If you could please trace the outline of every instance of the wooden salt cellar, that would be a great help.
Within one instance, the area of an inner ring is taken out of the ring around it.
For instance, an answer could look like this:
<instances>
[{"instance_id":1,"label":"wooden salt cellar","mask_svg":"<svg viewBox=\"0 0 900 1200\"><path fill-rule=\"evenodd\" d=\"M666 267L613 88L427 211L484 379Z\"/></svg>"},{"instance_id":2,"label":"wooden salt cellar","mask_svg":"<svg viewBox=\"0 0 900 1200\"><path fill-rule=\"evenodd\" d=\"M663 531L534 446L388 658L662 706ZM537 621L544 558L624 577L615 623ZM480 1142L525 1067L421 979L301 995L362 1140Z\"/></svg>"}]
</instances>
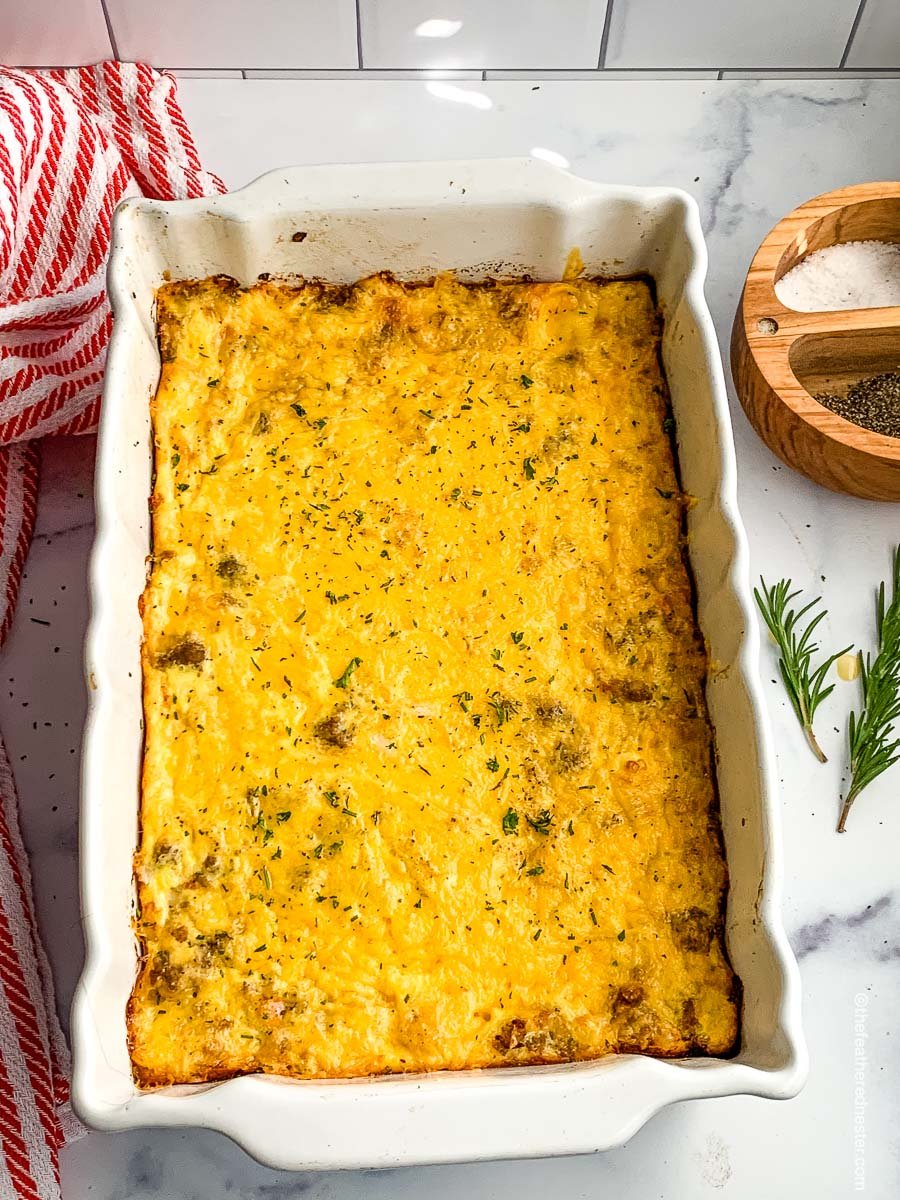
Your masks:
<instances>
[{"instance_id":1,"label":"wooden salt cellar","mask_svg":"<svg viewBox=\"0 0 900 1200\"><path fill-rule=\"evenodd\" d=\"M813 400L815 392L843 393L863 377L900 369L900 307L798 313L783 306L775 295L775 283L810 253L838 243L866 240L900 243L900 181L858 184L821 195L798 207L774 227L757 251L750 268L732 329L731 362L736 391L748 418L770 449L790 466L832 490L874 500L900 500L900 440L858 427Z\"/></svg>"}]
</instances>

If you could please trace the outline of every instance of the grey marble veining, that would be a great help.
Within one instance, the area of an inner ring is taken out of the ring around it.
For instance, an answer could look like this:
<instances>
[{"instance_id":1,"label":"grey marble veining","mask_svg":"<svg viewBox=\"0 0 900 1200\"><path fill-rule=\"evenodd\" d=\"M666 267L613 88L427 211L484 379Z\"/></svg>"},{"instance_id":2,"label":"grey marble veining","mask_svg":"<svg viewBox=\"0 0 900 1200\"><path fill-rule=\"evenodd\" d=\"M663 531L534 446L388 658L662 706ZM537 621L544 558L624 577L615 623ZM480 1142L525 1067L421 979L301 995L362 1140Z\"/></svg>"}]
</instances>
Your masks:
<instances>
[{"instance_id":1,"label":"grey marble veining","mask_svg":"<svg viewBox=\"0 0 900 1200\"><path fill-rule=\"evenodd\" d=\"M900 1060L895 1018L900 1002L899 767L859 798L845 836L834 834L844 760L842 725L858 685L840 682L821 712L821 734L830 762L822 767L809 758L765 647L762 671L776 736L783 808L786 924L801 965L812 1066L809 1084L797 1099L781 1104L744 1097L682 1105L661 1113L620 1150L596 1157L333 1175L279 1173L260 1167L223 1137L205 1132L139 1131L116 1136L92 1134L63 1152L66 1200L151 1200L177 1198L403 1200L421 1197L619 1197L623 1200L684 1200L720 1196L736 1200L842 1200L851 1196L855 1012L862 1002L866 1035L866 1195L882 1200L900 1194ZM234 186L284 163L522 155L539 146L565 156L576 173L608 181L679 184L698 196L710 250L708 297L724 351L747 264L760 240L779 216L814 194L858 180L900 177L900 80L603 82L525 81L462 82L489 97L493 107L480 110L431 95L420 81L376 81L183 79L180 95L206 161ZM24 833L32 856L40 918L65 1009L81 960L75 860L78 745L84 706L81 659L92 513L90 496L93 439L61 439L46 443L38 527L14 627L0 663L0 719L22 795ZM900 538L900 508L831 495L782 467L756 437L733 403L740 497L755 572L824 590L831 616L822 633L827 644L872 644L875 589L888 567L890 546Z\"/></svg>"},{"instance_id":2,"label":"grey marble veining","mask_svg":"<svg viewBox=\"0 0 900 1200\"><path fill-rule=\"evenodd\" d=\"M892 895L884 895L867 904L860 911L840 915L829 913L817 920L804 925L792 933L791 942L797 958L801 961L809 955L827 949L837 941L854 939L867 947L870 954L879 961L884 961L897 950L898 922ZM872 926L863 932L859 932L865 926Z\"/></svg>"}]
</instances>

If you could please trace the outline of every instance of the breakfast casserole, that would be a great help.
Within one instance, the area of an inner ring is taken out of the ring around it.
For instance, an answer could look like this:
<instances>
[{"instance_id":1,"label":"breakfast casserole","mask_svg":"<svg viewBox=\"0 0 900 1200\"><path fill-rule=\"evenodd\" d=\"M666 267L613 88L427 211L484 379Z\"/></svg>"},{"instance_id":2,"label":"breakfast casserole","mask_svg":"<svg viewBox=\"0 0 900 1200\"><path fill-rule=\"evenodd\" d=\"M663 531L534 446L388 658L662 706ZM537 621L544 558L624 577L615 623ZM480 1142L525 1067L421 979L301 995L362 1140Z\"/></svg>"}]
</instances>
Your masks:
<instances>
[{"instance_id":1,"label":"breakfast casserole","mask_svg":"<svg viewBox=\"0 0 900 1200\"><path fill-rule=\"evenodd\" d=\"M263 280L247 288L226 277L164 284L157 295L162 374L154 403L153 560L142 603L145 730L136 930L143 954L127 1017L134 1077L144 1087L258 1072L321 1078L557 1062L631 1051L660 1056L730 1053L737 1039L741 991L723 946L723 914L727 885L705 690L706 656L695 615L670 409L659 357L660 323L650 280L462 283L449 274L417 285L382 274L351 285Z\"/></svg>"}]
</instances>

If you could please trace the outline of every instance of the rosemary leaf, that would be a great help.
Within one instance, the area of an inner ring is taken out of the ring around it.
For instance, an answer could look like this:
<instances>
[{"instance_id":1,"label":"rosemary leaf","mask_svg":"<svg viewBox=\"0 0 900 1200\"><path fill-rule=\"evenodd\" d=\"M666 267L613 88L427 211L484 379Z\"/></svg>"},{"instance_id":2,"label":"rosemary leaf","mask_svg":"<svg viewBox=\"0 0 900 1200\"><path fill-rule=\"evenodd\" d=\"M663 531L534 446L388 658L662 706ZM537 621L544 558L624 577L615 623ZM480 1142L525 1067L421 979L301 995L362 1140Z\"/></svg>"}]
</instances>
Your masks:
<instances>
[{"instance_id":1,"label":"rosemary leaf","mask_svg":"<svg viewBox=\"0 0 900 1200\"><path fill-rule=\"evenodd\" d=\"M824 686L828 671L838 658L849 651L849 646L832 655L817 666L812 665L820 646L812 639L817 627L827 614L823 606L814 616L811 611L823 602L818 596L797 610L788 606L802 593L800 589L791 591L792 581L783 579L770 588L761 576L760 581L762 591L754 588L754 595L763 617L779 651L779 670L789 699L812 751L821 763L828 760L815 738L813 721L817 707L833 692L834 684ZM808 617L805 629L801 623Z\"/></svg>"},{"instance_id":2,"label":"rosemary leaf","mask_svg":"<svg viewBox=\"0 0 900 1200\"><path fill-rule=\"evenodd\" d=\"M885 583L880 584L876 606L878 648L875 659L859 654L862 706L861 713L851 712L848 724L848 736L850 761L850 782L844 799L837 829L844 833L850 810L859 793L900 758L900 738L894 738L894 722L900 719L900 545L894 551L891 604L886 608Z\"/></svg>"}]
</instances>

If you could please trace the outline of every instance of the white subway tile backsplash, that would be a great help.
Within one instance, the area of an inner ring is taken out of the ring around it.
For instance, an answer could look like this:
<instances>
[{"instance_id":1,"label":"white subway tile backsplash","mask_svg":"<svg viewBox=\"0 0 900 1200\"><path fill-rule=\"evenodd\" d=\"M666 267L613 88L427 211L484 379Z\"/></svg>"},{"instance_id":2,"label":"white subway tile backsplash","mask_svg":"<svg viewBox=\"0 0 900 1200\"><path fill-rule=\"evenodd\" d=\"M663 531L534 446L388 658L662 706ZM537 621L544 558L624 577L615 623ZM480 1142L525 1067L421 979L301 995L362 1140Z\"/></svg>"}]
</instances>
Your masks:
<instances>
[{"instance_id":1,"label":"white subway tile backsplash","mask_svg":"<svg viewBox=\"0 0 900 1200\"><path fill-rule=\"evenodd\" d=\"M358 64L355 1L351 0L217 0L123 0L105 0L120 58L187 68L355 68ZM15 3L23 0L0 0Z\"/></svg>"},{"instance_id":2,"label":"white subway tile backsplash","mask_svg":"<svg viewBox=\"0 0 900 1200\"><path fill-rule=\"evenodd\" d=\"M613 0L605 65L613 68L689 67L839 67L857 10L857 0L663 0ZM884 0L895 5L899 0Z\"/></svg>"},{"instance_id":3,"label":"white subway tile backsplash","mask_svg":"<svg viewBox=\"0 0 900 1200\"><path fill-rule=\"evenodd\" d=\"M900 68L900 0L867 0L846 62L846 67Z\"/></svg>"},{"instance_id":4,"label":"white subway tile backsplash","mask_svg":"<svg viewBox=\"0 0 900 1200\"><path fill-rule=\"evenodd\" d=\"M233 76L355 77L361 65L367 78L408 78L418 72L435 71L443 78L476 79L485 71L490 78L591 78L663 77L762 76L777 72L872 75L900 69L900 0L252 0L72 0L0 0L0 61L23 66L77 65L109 57L144 60L184 74L195 71Z\"/></svg>"},{"instance_id":5,"label":"white subway tile backsplash","mask_svg":"<svg viewBox=\"0 0 900 1200\"><path fill-rule=\"evenodd\" d=\"M362 58L364 67L403 68L592 68L597 66L607 5L606 0L360 0Z\"/></svg>"},{"instance_id":6,"label":"white subway tile backsplash","mask_svg":"<svg viewBox=\"0 0 900 1200\"><path fill-rule=\"evenodd\" d=\"M56 66L81 65L109 58L112 50L100 0L66 0L65 4L56 0L0 0L0 60L7 64L21 66Z\"/></svg>"}]
</instances>

